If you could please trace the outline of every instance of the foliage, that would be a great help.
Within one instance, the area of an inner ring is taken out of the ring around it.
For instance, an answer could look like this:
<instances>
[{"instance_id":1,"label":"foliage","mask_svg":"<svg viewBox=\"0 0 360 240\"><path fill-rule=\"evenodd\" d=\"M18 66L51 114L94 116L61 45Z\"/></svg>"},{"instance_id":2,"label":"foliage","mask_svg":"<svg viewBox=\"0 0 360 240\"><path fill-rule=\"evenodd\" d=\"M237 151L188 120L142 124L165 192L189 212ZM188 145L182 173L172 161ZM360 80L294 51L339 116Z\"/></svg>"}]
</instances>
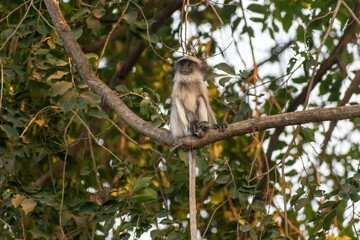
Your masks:
<instances>
[{"instance_id":1,"label":"foliage","mask_svg":"<svg viewBox=\"0 0 360 240\"><path fill-rule=\"evenodd\" d=\"M116 239L140 238L143 234L154 239L188 239L188 172L185 152L160 144L128 127L113 111L103 104L100 97L84 83L72 61L66 53L42 0L0 1L0 65L1 69L0 130L0 239L61 239L103 239L112 236ZM358 69L360 28L352 18L346 6L356 15L360 2L347 0L336 11L337 1L288 0L199 2L184 10L190 12L163 14L180 1L101 1L60 1L62 12L99 78L113 88L124 102L140 117L158 127L168 128L172 74L169 60L180 56L183 49L195 49L199 56L207 57L212 70L207 76L212 106L218 119L232 123L246 119L289 111L302 110L301 105L315 107L334 106L358 100L359 94L358 84L353 86ZM197 201L198 205L198 225L201 235L208 239L309 239L359 239L359 215L360 185L358 127L358 118L338 123L333 134L329 123L314 123L298 128L286 127L274 141L275 131L271 130L237 137L205 147L198 151ZM308 104L300 97L303 90L310 82L314 86ZM337 51L344 35L351 35L342 50ZM260 180L269 179L265 190ZM324 140L327 134L331 136L331 141ZM329 38L325 33L330 26ZM331 25L332 15L336 21ZM187 26L178 23L187 21ZM262 44L254 45L260 39Z\"/></svg>"}]
</instances>

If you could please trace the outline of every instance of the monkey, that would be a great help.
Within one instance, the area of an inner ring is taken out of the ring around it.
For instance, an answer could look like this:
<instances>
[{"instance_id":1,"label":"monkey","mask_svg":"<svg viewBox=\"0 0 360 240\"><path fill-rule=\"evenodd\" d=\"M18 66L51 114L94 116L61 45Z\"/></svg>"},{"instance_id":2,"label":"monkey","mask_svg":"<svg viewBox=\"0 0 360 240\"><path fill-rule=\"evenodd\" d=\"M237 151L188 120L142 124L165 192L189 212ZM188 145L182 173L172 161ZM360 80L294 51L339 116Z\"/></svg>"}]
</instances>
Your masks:
<instances>
[{"instance_id":1,"label":"monkey","mask_svg":"<svg viewBox=\"0 0 360 240\"><path fill-rule=\"evenodd\" d=\"M207 67L205 63L194 57L190 56L187 56L182 58L175 63L174 70L175 75L173 80L174 84L171 96L172 106L171 104L170 127L173 137L181 137L193 135L199 137L203 137L208 130L212 128L222 130L226 127L226 123L217 124L213 111L209 103L208 92L204 80L204 76Z\"/></svg>"},{"instance_id":2,"label":"monkey","mask_svg":"<svg viewBox=\"0 0 360 240\"><path fill-rule=\"evenodd\" d=\"M214 113L209 102L208 91L204 81L204 76L207 67L206 64L197 58L190 56L185 56L177 61L174 66L174 83L171 98L170 128L173 138L188 136L195 136L202 138L209 129L217 129L222 131L227 127L227 123L217 123ZM189 166L189 194L190 216L190 230L191 240L196 240L197 236L196 211L196 168L195 151L191 150L188 152Z\"/></svg>"}]
</instances>

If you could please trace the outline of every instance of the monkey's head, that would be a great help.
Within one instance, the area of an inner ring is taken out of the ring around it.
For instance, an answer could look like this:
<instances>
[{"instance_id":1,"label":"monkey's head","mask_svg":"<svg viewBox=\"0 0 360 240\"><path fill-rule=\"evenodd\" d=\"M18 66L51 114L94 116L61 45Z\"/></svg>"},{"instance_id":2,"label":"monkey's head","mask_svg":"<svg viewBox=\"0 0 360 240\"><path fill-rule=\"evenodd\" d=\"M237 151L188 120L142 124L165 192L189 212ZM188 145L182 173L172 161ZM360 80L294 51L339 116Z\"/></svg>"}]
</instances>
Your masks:
<instances>
[{"instance_id":1,"label":"monkey's head","mask_svg":"<svg viewBox=\"0 0 360 240\"><path fill-rule=\"evenodd\" d=\"M175 75L178 74L183 75L200 74L198 73L203 74L206 72L206 64L200 60L194 57L190 56L185 56L177 61L174 66L174 71Z\"/></svg>"}]
</instances>

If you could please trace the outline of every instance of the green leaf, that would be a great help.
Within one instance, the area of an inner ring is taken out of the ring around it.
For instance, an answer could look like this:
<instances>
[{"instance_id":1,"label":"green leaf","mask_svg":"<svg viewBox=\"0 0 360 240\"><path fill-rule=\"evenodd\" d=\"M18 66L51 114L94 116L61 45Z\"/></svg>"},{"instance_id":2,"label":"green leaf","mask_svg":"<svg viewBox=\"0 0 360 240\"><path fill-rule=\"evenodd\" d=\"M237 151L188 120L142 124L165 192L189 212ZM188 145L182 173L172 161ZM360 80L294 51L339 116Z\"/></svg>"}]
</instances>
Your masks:
<instances>
[{"instance_id":1,"label":"green leaf","mask_svg":"<svg viewBox=\"0 0 360 240\"><path fill-rule=\"evenodd\" d=\"M336 211L334 210L330 212L331 213L326 214L325 218L323 219L322 224L321 224L324 230L326 231L330 229L332 223L334 218L335 218L336 214Z\"/></svg>"},{"instance_id":2,"label":"green leaf","mask_svg":"<svg viewBox=\"0 0 360 240\"><path fill-rule=\"evenodd\" d=\"M89 106L94 107L98 107L100 105L101 101L101 97L97 94L91 91L87 91L80 94L80 98L84 99Z\"/></svg>"},{"instance_id":3,"label":"green leaf","mask_svg":"<svg viewBox=\"0 0 360 240\"><path fill-rule=\"evenodd\" d=\"M251 209L255 211L266 213L265 204L263 201L257 200L251 205Z\"/></svg>"},{"instance_id":4,"label":"green leaf","mask_svg":"<svg viewBox=\"0 0 360 240\"><path fill-rule=\"evenodd\" d=\"M257 232L253 229L252 228L249 232L249 234L252 240L257 240L258 239L256 233Z\"/></svg>"},{"instance_id":5,"label":"green leaf","mask_svg":"<svg viewBox=\"0 0 360 240\"><path fill-rule=\"evenodd\" d=\"M247 8L249 10L253 12L261 14L265 14L267 12L268 6L266 6L258 4L252 3L254 4L250 4Z\"/></svg>"},{"instance_id":6,"label":"green leaf","mask_svg":"<svg viewBox=\"0 0 360 240\"><path fill-rule=\"evenodd\" d=\"M140 33L140 36L144 39L154 44L159 42L160 41L159 37L155 34L154 33L150 33L149 35L146 33Z\"/></svg>"},{"instance_id":7,"label":"green leaf","mask_svg":"<svg viewBox=\"0 0 360 240\"><path fill-rule=\"evenodd\" d=\"M232 187L229 191L230 196L232 199L236 199L239 195L239 194L238 190L234 187Z\"/></svg>"},{"instance_id":8,"label":"green leaf","mask_svg":"<svg viewBox=\"0 0 360 240\"><path fill-rule=\"evenodd\" d=\"M67 91L60 99L58 102L58 104L63 111L66 112L70 111L70 110L76 106L77 102L77 100L76 102L78 96L77 92L73 91Z\"/></svg>"},{"instance_id":9,"label":"green leaf","mask_svg":"<svg viewBox=\"0 0 360 240\"><path fill-rule=\"evenodd\" d=\"M333 201L327 201L325 202L319 206L319 210L330 207L332 208L336 206L334 205L337 205L337 202Z\"/></svg>"},{"instance_id":10,"label":"green leaf","mask_svg":"<svg viewBox=\"0 0 360 240\"><path fill-rule=\"evenodd\" d=\"M230 175L228 174L219 174L219 176L217 176L216 181L217 183L221 184L225 184L229 182L230 180Z\"/></svg>"},{"instance_id":11,"label":"green leaf","mask_svg":"<svg viewBox=\"0 0 360 240\"><path fill-rule=\"evenodd\" d=\"M86 203L82 204L79 210L79 213L86 214L90 214L95 213L95 212L99 207L96 203L92 202L84 202Z\"/></svg>"},{"instance_id":12,"label":"green leaf","mask_svg":"<svg viewBox=\"0 0 360 240\"><path fill-rule=\"evenodd\" d=\"M135 183L134 182L133 190L135 193L138 192L143 189L149 186L150 185L153 178L154 177L144 177L137 179Z\"/></svg>"},{"instance_id":13,"label":"green leaf","mask_svg":"<svg viewBox=\"0 0 360 240\"><path fill-rule=\"evenodd\" d=\"M137 11L133 11L129 12L125 14L124 14L123 18L127 23L131 25L134 24L135 20L136 22L137 16Z\"/></svg>"},{"instance_id":14,"label":"green leaf","mask_svg":"<svg viewBox=\"0 0 360 240\"><path fill-rule=\"evenodd\" d=\"M94 17L99 19L100 18L106 14L106 10L102 7L94 9L92 13L93 13Z\"/></svg>"},{"instance_id":15,"label":"green leaf","mask_svg":"<svg viewBox=\"0 0 360 240\"><path fill-rule=\"evenodd\" d=\"M51 239L51 238L50 234L46 233L45 229L41 228L41 226L37 225L36 225L31 229L28 231L33 235L31 236L35 239Z\"/></svg>"},{"instance_id":16,"label":"green leaf","mask_svg":"<svg viewBox=\"0 0 360 240\"><path fill-rule=\"evenodd\" d=\"M300 131L300 134L306 142L314 142L315 140L315 134L313 129L307 128L302 127Z\"/></svg>"},{"instance_id":17,"label":"green leaf","mask_svg":"<svg viewBox=\"0 0 360 240\"><path fill-rule=\"evenodd\" d=\"M245 225L241 225L239 229L240 229L241 232L247 232L251 230L252 228L253 227L249 224Z\"/></svg>"},{"instance_id":18,"label":"green leaf","mask_svg":"<svg viewBox=\"0 0 360 240\"><path fill-rule=\"evenodd\" d=\"M27 124L27 119L23 117L20 117L19 114L17 114L13 112L9 112L8 114L5 114L1 116L8 122L13 124L14 128L19 127L25 127Z\"/></svg>"},{"instance_id":19,"label":"green leaf","mask_svg":"<svg viewBox=\"0 0 360 240\"><path fill-rule=\"evenodd\" d=\"M116 86L115 89L116 90L119 92L124 93L129 92L129 90L124 84L120 84Z\"/></svg>"},{"instance_id":20,"label":"green leaf","mask_svg":"<svg viewBox=\"0 0 360 240\"><path fill-rule=\"evenodd\" d=\"M296 211L298 211L302 209L309 201L309 199L307 198L302 198L298 199L295 203L294 207Z\"/></svg>"},{"instance_id":21,"label":"green leaf","mask_svg":"<svg viewBox=\"0 0 360 240\"><path fill-rule=\"evenodd\" d=\"M263 23L265 20L262 18L255 17L251 17L250 20L254 22Z\"/></svg>"},{"instance_id":22,"label":"green leaf","mask_svg":"<svg viewBox=\"0 0 360 240\"><path fill-rule=\"evenodd\" d=\"M133 198L138 199L140 201L146 201L153 200L157 199L158 195L156 191L154 189L150 188L145 188L143 189L135 194L134 194Z\"/></svg>"},{"instance_id":23,"label":"green leaf","mask_svg":"<svg viewBox=\"0 0 360 240\"><path fill-rule=\"evenodd\" d=\"M293 69L294 66L297 61L297 59L293 57L289 60L286 72L288 74L290 74L292 69Z\"/></svg>"},{"instance_id":24,"label":"green leaf","mask_svg":"<svg viewBox=\"0 0 360 240\"><path fill-rule=\"evenodd\" d=\"M12 140L16 140L19 139L19 133L12 127L6 124L2 124L1 126L0 124L0 129L5 132L6 136L10 139Z\"/></svg>"},{"instance_id":25,"label":"green leaf","mask_svg":"<svg viewBox=\"0 0 360 240\"><path fill-rule=\"evenodd\" d=\"M73 86L72 82L62 81L61 81L54 83L52 86L52 92L51 96L63 95L66 92Z\"/></svg>"},{"instance_id":26,"label":"green leaf","mask_svg":"<svg viewBox=\"0 0 360 240\"><path fill-rule=\"evenodd\" d=\"M100 28L101 28L101 24L99 20L95 18L91 17L88 17L86 20L87 27L92 31L95 36L98 36Z\"/></svg>"},{"instance_id":27,"label":"green leaf","mask_svg":"<svg viewBox=\"0 0 360 240\"><path fill-rule=\"evenodd\" d=\"M225 85L230 79L231 81L231 77L224 77L219 80L219 84L222 86L226 86Z\"/></svg>"},{"instance_id":28,"label":"green leaf","mask_svg":"<svg viewBox=\"0 0 360 240\"><path fill-rule=\"evenodd\" d=\"M234 75L235 75L235 71L234 70L231 66L226 63L220 63L218 64L214 67L229 74Z\"/></svg>"},{"instance_id":29,"label":"green leaf","mask_svg":"<svg viewBox=\"0 0 360 240\"><path fill-rule=\"evenodd\" d=\"M65 66L69 63L67 62L66 62L50 54L47 54L46 57L46 63L51 65L59 67Z\"/></svg>"},{"instance_id":30,"label":"green leaf","mask_svg":"<svg viewBox=\"0 0 360 240\"><path fill-rule=\"evenodd\" d=\"M187 239L184 233L178 232L172 232L167 236L167 240L183 240Z\"/></svg>"},{"instance_id":31,"label":"green leaf","mask_svg":"<svg viewBox=\"0 0 360 240\"><path fill-rule=\"evenodd\" d=\"M146 99L142 99L140 103L140 113L147 118L149 117L149 113L150 105L149 101Z\"/></svg>"},{"instance_id":32,"label":"green leaf","mask_svg":"<svg viewBox=\"0 0 360 240\"><path fill-rule=\"evenodd\" d=\"M159 222L162 224L168 225L171 224L176 223L176 222L168 218L164 219L163 219Z\"/></svg>"},{"instance_id":33,"label":"green leaf","mask_svg":"<svg viewBox=\"0 0 360 240\"><path fill-rule=\"evenodd\" d=\"M154 239L161 239L163 235L161 230L152 230L150 234L151 238Z\"/></svg>"},{"instance_id":34,"label":"green leaf","mask_svg":"<svg viewBox=\"0 0 360 240\"><path fill-rule=\"evenodd\" d=\"M270 222L273 218L273 214L269 214L271 215L267 215L261 220L260 225L261 226L263 226Z\"/></svg>"}]
</instances>

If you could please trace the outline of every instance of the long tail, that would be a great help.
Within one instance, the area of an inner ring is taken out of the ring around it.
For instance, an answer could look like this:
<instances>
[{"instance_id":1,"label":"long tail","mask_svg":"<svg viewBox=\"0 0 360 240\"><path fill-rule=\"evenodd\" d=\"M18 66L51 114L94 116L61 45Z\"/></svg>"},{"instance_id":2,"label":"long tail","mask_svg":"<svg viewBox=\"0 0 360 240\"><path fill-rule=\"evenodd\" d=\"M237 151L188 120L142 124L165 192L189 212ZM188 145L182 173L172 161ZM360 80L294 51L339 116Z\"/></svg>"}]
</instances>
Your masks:
<instances>
[{"instance_id":1,"label":"long tail","mask_svg":"<svg viewBox=\"0 0 360 240\"><path fill-rule=\"evenodd\" d=\"M196 155L194 150L188 152L189 166L189 195L190 215L190 232L191 240L197 240L197 228L196 211L197 213L196 206Z\"/></svg>"}]
</instances>

